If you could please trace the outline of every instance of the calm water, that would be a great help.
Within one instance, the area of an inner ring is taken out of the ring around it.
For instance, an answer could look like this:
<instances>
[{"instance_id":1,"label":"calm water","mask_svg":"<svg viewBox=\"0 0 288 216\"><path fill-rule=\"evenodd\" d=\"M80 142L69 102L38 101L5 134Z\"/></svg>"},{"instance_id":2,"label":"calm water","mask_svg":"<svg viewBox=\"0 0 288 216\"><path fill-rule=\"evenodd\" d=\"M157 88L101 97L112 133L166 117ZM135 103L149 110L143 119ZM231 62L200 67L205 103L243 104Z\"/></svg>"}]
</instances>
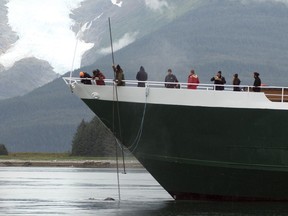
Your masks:
<instances>
[{"instance_id":1,"label":"calm water","mask_svg":"<svg viewBox=\"0 0 288 216\"><path fill-rule=\"evenodd\" d=\"M175 202L170 197L148 173L143 170L132 169L127 169L127 174L120 174L120 202L118 198L117 175L115 169L89 169L67 168L46 168L24 167L0 167L0 215L75 215L80 216L84 215L133 216L155 215L164 216L180 216L197 215L206 216L215 215L219 216L254 215L288 215L288 203L237 203L229 202L225 203L221 202ZM104 201L109 197L114 198L116 201Z\"/></svg>"}]
</instances>

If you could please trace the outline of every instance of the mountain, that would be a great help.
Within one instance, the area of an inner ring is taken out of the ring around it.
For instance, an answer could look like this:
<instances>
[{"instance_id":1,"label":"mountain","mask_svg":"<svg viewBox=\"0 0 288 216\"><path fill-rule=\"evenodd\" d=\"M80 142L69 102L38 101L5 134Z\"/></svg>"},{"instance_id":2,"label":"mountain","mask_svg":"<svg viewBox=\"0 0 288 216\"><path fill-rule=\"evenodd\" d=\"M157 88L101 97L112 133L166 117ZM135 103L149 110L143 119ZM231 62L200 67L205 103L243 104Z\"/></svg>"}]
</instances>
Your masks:
<instances>
[{"instance_id":1,"label":"mountain","mask_svg":"<svg viewBox=\"0 0 288 216\"><path fill-rule=\"evenodd\" d=\"M70 17L75 21L75 25L70 28L77 34L80 28L79 23L83 24L82 28L83 32L81 39L88 43L94 43L94 47L84 54L81 64L83 66L88 66L93 63L98 59L106 55L110 50L110 40L108 36L108 17L111 17L113 24L113 36L118 45L115 46L115 50L120 48L139 39L145 35L147 35L176 18L176 16L185 13L190 7L198 2L198 0L183 0L182 4L178 4L170 1L169 6L170 10L164 5L164 9L160 13L155 9L150 9L146 6L145 1L126 0L121 8L112 4L111 1L103 0L87 0L82 2L81 7L72 11ZM1 89L6 91L0 91L0 99L10 98L11 97L24 95L32 90L49 82L58 76L52 74L53 68L50 69L46 61L33 61L24 59L20 62L16 62L14 67L7 70L0 64L0 78L6 77L5 80L13 80L16 85L14 85L15 89L10 90L11 82L1 81ZM2 5L0 12L0 27L0 31L4 33L0 35L0 54L4 52L9 48L17 41L18 36L13 32L8 24L7 13L6 0L0 0L0 6ZM34 71L36 70L43 70L38 72L42 79L34 83L22 81L24 73ZM17 67L18 63L23 66L23 60L26 67ZM149 24L153 21L153 25Z\"/></svg>"},{"instance_id":2,"label":"mountain","mask_svg":"<svg viewBox=\"0 0 288 216\"><path fill-rule=\"evenodd\" d=\"M113 77L111 56L109 52L105 55L99 51L109 46L109 33L107 17L111 17L113 34L113 41L118 42L126 32L139 32L129 44L114 53L115 63L119 63L124 70L126 79L135 79L136 73L142 64L149 73L149 80L163 81L168 67L172 69L180 81L185 82L190 69L195 68L202 83L210 83L210 78L220 69L230 85L233 73L238 73L243 84L253 84L252 71L258 71L263 83L287 86L287 76L288 38L286 37L288 29L288 9L287 5L278 1L255 1L225 0L181 1L183 7L177 9L175 1L164 1L167 5L158 10L153 10L147 7L143 1L125 1L121 8L103 3L102 8L95 9L96 1L89 0L82 3L82 7L76 10L73 16L84 23L93 20L105 8L106 14L102 21L94 21L84 33L84 38L104 45L87 52L83 58L83 62L94 62L73 72L73 76L78 76L80 69L89 72L96 68L100 68L108 79ZM91 119L94 115L81 101L72 94L61 78L59 78L23 96L4 100L0 100L0 143L4 143L9 151L70 151L73 134L83 118L87 120ZM102 36L97 39L97 31Z\"/></svg>"},{"instance_id":3,"label":"mountain","mask_svg":"<svg viewBox=\"0 0 288 216\"><path fill-rule=\"evenodd\" d=\"M81 101L72 94L61 78L57 78L57 79L25 95L4 100L0 100L0 118L1 122L0 127L0 142L6 145L9 152L67 152L71 150L72 139L78 125L83 119L87 121L91 119L94 115Z\"/></svg>"},{"instance_id":4,"label":"mountain","mask_svg":"<svg viewBox=\"0 0 288 216\"><path fill-rule=\"evenodd\" d=\"M212 1L202 1L201 4L171 22L148 35L123 48L114 55L117 63L121 64L125 71L126 78L131 79L135 79L135 75L142 64L149 73L149 79L154 80L163 81L166 74L167 69L171 68L180 81L186 82L187 76L191 68L194 68L200 77L201 82L209 83L211 78L220 69L226 78L228 84L232 84L232 78L234 73L238 73L243 84L253 84L253 78L252 74L255 70L259 72L263 82L270 85L287 85L286 78L287 77L288 39L286 36L288 32L288 6L280 2L266 1L262 2L256 1L250 1L214 0ZM104 68L110 75L111 56L105 56L94 63L95 67Z\"/></svg>"},{"instance_id":5,"label":"mountain","mask_svg":"<svg viewBox=\"0 0 288 216\"><path fill-rule=\"evenodd\" d=\"M47 61L41 60L34 58L26 58L17 62L9 69L4 72L0 73L0 99L4 99L24 95L32 90L42 86L45 84L50 82L59 76L53 71L53 69ZM13 88L10 87L13 86Z\"/></svg>"},{"instance_id":6,"label":"mountain","mask_svg":"<svg viewBox=\"0 0 288 216\"><path fill-rule=\"evenodd\" d=\"M3 65L0 64L0 100L17 96L23 95L53 80L59 76L53 71L53 69L47 61L42 60L31 57L23 59L17 62L9 69L5 69ZM17 41L18 37L12 30L8 23L6 2L7 4L8 0L0 0L0 54L4 53Z\"/></svg>"},{"instance_id":7,"label":"mountain","mask_svg":"<svg viewBox=\"0 0 288 216\"><path fill-rule=\"evenodd\" d=\"M90 26L87 30L83 32L83 38L85 42L94 43L94 47L86 52L82 58L82 66L89 66L102 57L110 53L110 39L108 18L111 18L111 30L114 43L114 49L116 50L128 44L138 40L147 35L149 35L160 28L181 16L191 9L196 7L200 4L201 0L182 0L180 5L178 1L166 0L161 2L155 1L146 1L142 0L138 1L132 0L125 0L121 7L115 6L116 5L111 6L111 1L103 0L86 0L81 5L81 7L75 9L71 15L71 18L75 20L76 24L72 29L77 33L79 29L79 23L81 23L85 26Z\"/></svg>"}]
</instances>

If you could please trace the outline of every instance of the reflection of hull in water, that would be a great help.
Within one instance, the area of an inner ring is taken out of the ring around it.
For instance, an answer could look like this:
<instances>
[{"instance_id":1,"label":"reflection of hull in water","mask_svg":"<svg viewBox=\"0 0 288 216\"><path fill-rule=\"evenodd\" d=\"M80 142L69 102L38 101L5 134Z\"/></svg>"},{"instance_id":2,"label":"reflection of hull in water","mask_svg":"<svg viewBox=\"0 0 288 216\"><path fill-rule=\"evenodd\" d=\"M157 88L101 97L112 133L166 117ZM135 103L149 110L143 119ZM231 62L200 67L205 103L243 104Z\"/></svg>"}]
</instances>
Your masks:
<instances>
[{"instance_id":1,"label":"reflection of hull in water","mask_svg":"<svg viewBox=\"0 0 288 216\"><path fill-rule=\"evenodd\" d=\"M134 155L159 183L176 199L215 199L238 200L288 200L288 189L286 185L288 181L288 142L286 136L288 129L288 103L271 102L263 93L220 91L213 91L178 89L123 87L118 87L116 92L112 86L89 86L74 84L74 91L100 118L112 130L113 121L113 109L115 113L114 125L116 133L126 147L132 145ZM114 101L116 94L119 102ZM136 136L140 130L140 136Z\"/></svg>"}]
</instances>

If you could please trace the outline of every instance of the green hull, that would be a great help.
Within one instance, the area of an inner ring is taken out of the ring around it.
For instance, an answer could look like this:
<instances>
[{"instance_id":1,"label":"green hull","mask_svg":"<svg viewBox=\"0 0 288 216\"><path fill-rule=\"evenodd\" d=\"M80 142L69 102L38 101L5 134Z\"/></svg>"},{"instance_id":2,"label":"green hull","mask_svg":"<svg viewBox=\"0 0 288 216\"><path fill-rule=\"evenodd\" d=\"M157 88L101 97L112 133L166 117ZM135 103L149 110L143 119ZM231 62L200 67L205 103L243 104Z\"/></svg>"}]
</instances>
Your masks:
<instances>
[{"instance_id":1,"label":"green hull","mask_svg":"<svg viewBox=\"0 0 288 216\"><path fill-rule=\"evenodd\" d=\"M287 139L288 125L288 111L283 110L261 109L225 108L184 106L118 102L90 99L82 99L110 129L115 131L116 135L125 146L133 148L133 154L160 184L176 199L214 199L237 200L288 200L288 143Z\"/></svg>"}]
</instances>

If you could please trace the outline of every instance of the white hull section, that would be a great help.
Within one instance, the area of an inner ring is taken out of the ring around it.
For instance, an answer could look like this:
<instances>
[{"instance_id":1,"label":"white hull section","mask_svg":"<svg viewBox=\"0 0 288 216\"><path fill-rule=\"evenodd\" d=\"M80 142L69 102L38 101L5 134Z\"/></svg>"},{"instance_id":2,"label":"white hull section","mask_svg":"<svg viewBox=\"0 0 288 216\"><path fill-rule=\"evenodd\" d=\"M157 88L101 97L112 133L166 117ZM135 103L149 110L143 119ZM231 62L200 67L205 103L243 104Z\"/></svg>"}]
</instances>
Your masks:
<instances>
[{"instance_id":1,"label":"white hull section","mask_svg":"<svg viewBox=\"0 0 288 216\"><path fill-rule=\"evenodd\" d=\"M76 95L82 99L87 99L104 100L108 101L117 100L121 102L140 103L157 104L178 105L189 106L235 108L258 109L271 109L288 110L288 102L271 102L266 96L264 92L256 92L240 91L240 92L228 90L218 91L212 89L208 89L207 85L203 88L199 88L196 90L186 89L188 88L175 89L165 88L163 85L159 86L138 87L134 85L128 86L119 86L107 85L103 86L91 85L85 85L79 82L71 82L71 89ZM67 80L65 80L67 84Z\"/></svg>"}]
</instances>

